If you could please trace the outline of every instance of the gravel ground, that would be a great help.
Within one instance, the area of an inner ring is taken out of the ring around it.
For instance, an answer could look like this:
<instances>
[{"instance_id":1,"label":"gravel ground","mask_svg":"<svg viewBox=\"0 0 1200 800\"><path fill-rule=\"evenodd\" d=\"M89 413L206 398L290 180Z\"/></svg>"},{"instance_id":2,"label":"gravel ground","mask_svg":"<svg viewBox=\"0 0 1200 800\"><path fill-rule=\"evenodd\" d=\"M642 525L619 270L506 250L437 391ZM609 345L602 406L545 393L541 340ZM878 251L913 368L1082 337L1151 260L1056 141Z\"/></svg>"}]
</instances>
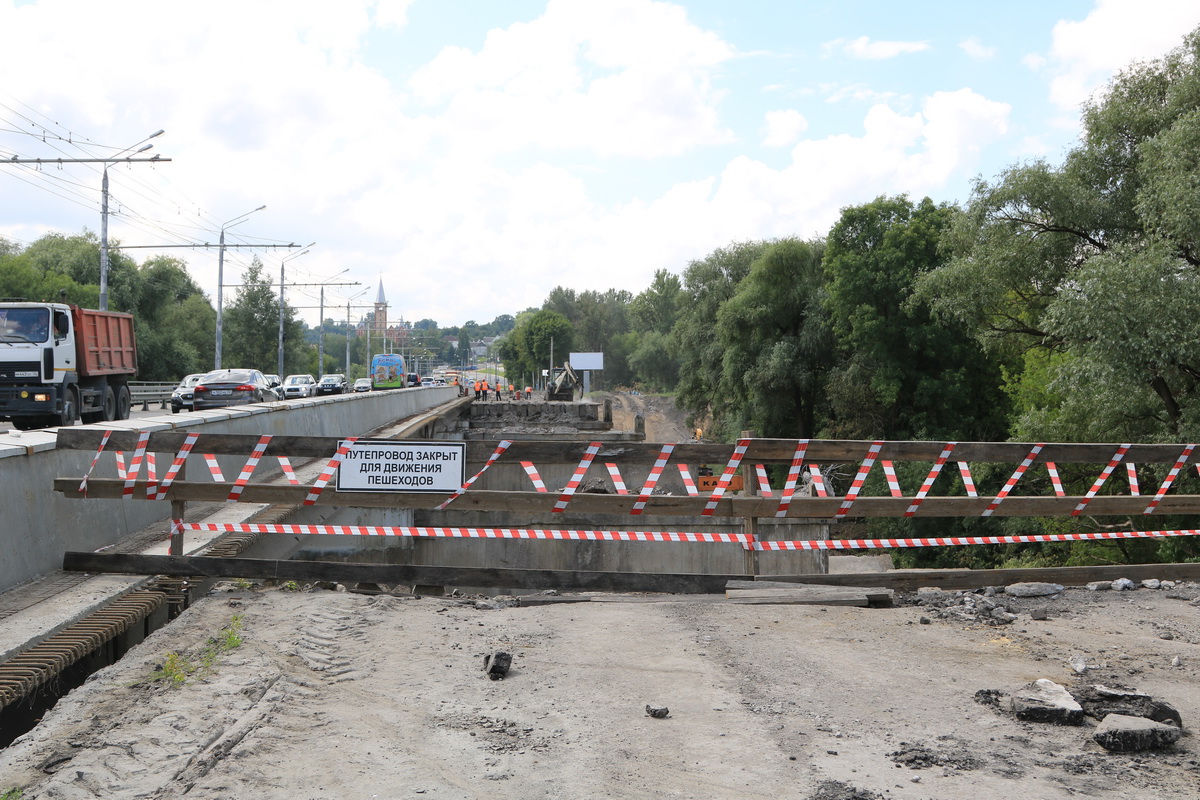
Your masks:
<instances>
[{"instance_id":1,"label":"gravel ground","mask_svg":"<svg viewBox=\"0 0 1200 800\"><path fill-rule=\"evenodd\" d=\"M884 609L724 603L720 598L605 597L611 601L515 607L500 598L408 597L224 585L61 701L37 728L0 753L0 790L19 786L31 798L564 798L707 798L837 800L982 797L1065 798L1195 797L1200 786L1200 762L1190 733L1169 751L1111 754L1091 741L1094 719L1079 728L1020 722L1001 707L976 701L976 692L1011 693L1042 677L1070 686L1089 683L1128 685L1175 705L1188 728L1200 713L1200 609L1192 601L1200 587L1092 593L1081 589L1007 604L1017 621L996 626L950 611L962 605L963 595L911 595ZM236 619L242 640L178 685L156 677L156 668L200 655ZM483 659L501 650L513 656L506 680L487 680ZM665 718L649 717L646 706L670 709Z\"/></svg>"}]
</instances>

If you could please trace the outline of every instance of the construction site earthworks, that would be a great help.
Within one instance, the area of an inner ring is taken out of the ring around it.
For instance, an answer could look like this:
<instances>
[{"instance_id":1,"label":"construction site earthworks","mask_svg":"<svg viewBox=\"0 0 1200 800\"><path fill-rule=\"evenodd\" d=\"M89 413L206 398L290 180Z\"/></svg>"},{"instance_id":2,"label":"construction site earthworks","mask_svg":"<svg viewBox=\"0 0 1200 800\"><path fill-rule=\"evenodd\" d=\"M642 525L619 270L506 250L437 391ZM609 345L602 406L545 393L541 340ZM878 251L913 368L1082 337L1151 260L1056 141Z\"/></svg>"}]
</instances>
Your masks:
<instances>
[{"instance_id":1,"label":"construction site earthworks","mask_svg":"<svg viewBox=\"0 0 1200 800\"><path fill-rule=\"evenodd\" d=\"M707 798L837 800L999 797L1032 798L1200 797L1200 755L1191 729L1200 713L1200 584L1164 565L1160 575L1146 567L1046 582L1004 570L966 581L951 573L891 570L886 556L829 556L829 582L731 581L723 593L631 591L430 591L385 584L243 578L215 581L173 620L59 700L36 725L0 752L0 798L245 798L289 800L363 798ZM678 438L689 430L680 418L658 418L644 399L635 401L651 442L662 425Z\"/></svg>"}]
</instances>

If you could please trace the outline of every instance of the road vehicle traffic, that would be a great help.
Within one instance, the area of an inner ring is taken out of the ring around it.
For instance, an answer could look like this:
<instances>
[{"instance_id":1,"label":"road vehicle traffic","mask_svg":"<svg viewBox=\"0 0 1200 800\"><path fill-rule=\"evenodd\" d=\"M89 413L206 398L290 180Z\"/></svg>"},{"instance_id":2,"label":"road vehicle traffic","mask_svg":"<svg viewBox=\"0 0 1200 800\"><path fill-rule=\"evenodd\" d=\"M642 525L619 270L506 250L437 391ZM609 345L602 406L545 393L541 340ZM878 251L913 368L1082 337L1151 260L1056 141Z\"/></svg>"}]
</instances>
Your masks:
<instances>
[{"instance_id":1,"label":"road vehicle traffic","mask_svg":"<svg viewBox=\"0 0 1200 800\"><path fill-rule=\"evenodd\" d=\"M286 399L282 387L282 380L280 376L276 374L263 374L277 399L282 400Z\"/></svg>"},{"instance_id":2,"label":"road vehicle traffic","mask_svg":"<svg viewBox=\"0 0 1200 800\"><path fill-rule=\"evenodd\" d=\"M262 373L256 370L236 369L221 369L205 374L193 388L193 408L198 411L204 409L273 401L277 398Z\"/></svg>"},{"instance_id":3,"label":"road vehicle traffic","mask_svg":"<svg viewBox=\"0 0 1200 800\"><path fill-rule=\"evenodd\" d=\"M368 392L372 390L372 380L368 377L360 378L355 381L353 387L353 392Z\"/></svg>"},{"instance_id":4,"label":"road vehicle traffic","mask_svg":"<svg viewBox=\"0 0 1200 800\"><path fill-rule=\"evenodd\" d=\"M398 354L377 354L372 357L371 368L371 374L374 389L383 389L404 388L407 384L404 357Z\"/></svg>"},{"instance_id":5,"label":"road vehicle traffic","mask_svg":"<svg viewBox=\"0 0 1200 800\"><path fill-rule=\"evenodd\" d=\"M177 414L182 410L193 411L193 388L207 373L195 373L185 376L177 387L172 391L171 402L172 413Z\"/></svg>"},{"instance_id":6,"label":"road vehicle traffic","mask_svg":"<svg viewBox=\"0 0 1200 800\"><path fill-rule=\"evenodd\" d=\"M316 395L337 394L341 394L345 392L346 388L345 376L341 374L325 374L316 386Z\"/></svg>"},{"instance_id":7,"label":"road vehicle traffic","mask_svg":"<svg viewBox=\"0 0 1200 800\"><path fill-rule=\"evenodd\" d=\"M84 309L74 305L7 300L0 303L0 421L8 420L19 430L73 424L77 418L89 423L128 418L133 400L127 382L137 374L137 354L133 318L131 314Z\"/></svg>"},{"instance_id":8,"label":"road vehicle traffic","mask_svg":"<svg viewBox=\"0 0 1200 800\"><path fill-rule=\"evenodd\" d=\"M317 381L311 374L295 374L287 376L283 382L284 395L286 399L307 398L313 396Z\"/></svg>"}]
</instances>

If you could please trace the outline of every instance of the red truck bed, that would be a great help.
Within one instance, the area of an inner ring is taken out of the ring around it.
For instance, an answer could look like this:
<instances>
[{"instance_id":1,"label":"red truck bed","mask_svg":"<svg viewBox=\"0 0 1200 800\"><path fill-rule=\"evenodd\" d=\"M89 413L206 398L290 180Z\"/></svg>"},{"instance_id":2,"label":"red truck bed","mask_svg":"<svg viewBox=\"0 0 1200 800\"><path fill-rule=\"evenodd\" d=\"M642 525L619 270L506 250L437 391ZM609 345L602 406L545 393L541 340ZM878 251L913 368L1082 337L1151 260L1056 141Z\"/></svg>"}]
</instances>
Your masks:
<instances>
[{"instance_id":1,"label":"red truck bed","mask_svg":"<svg viewBox=\"0 0 1200 800\"><path fill-rule=\"evenodd\" d=\"M137 371L137 357L133 318L131 314L84 309L72 305L72 313L75 330L80 372L81 376L96 376L118 374L134 375Z\"/></svg>"}]
</instances>

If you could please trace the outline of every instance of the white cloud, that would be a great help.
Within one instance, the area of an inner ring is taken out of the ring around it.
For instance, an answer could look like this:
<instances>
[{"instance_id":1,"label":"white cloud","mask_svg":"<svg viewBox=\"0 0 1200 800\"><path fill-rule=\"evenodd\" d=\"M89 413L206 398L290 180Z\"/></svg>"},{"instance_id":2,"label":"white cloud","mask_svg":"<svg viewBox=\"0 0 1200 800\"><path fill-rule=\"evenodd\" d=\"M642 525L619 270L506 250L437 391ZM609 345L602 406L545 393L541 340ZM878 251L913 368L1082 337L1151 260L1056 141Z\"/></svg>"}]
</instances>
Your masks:
<instances>
[{"instance_id":1,"label":"white cloud","mask_svg":"<svg viewBox=\"0 0 1200 800\"><path fill-rule=\"evenodd\" d=\"M997 53L997 48L984 45L978 36L972 36L962 40L959 44L959 48L965 52L969 57L975 60L988 60L995 57Z\"/></svg>"},{"instance_id":2,"label":"white cloud","mask_svg":"<svg viewBox=\"0 0 1200 800\"><path fill-rule=\"evenodd\" d=\"M681 7L635 0L589 4L551 0L543 17L490 32L479 52L448 47L415 75L411 83L417 99L431 108L443 107L444 135L453 141L465 139L468 146L500 151L529 147L557 150L583 148L605 155L648 157L679 154L694 148L732 141L732 134L721 125L716 107L722 96L712 86L711 71L734 56L732 49L715 35L690 25Z\"/></svg>"},{"instance_id":3,"label":"white cloud","mask_svg":"<svg viewBox=\"0 0 1200 800\"><path fill-rule=\"evenodd\" d=\"M1052 77L1050 95L1052 101L1062 109L1076 109L1114 74L1132 61L1157 58L1181 44L1183 36L1200 24L1200 4L1192 0L1097 0L1095 9L1082 21L1062 20L1054 27L1053 42L1049 58Z\"/></svg>"},{"instance_id":4,"label":"white cloud","mask_svg":"<svg viewBox=\"0 0 1200 800\"><path fill-rule=\"evenodd\" d=\"M799 137L808 127L808 122L800 112L791 109L776 111L768 111L764 116L764 130L763 145L769 147L782 147L794 144Z\"/></svg>"},{"instance_id":5,"label":"white cloud","mask_svg":"<svg viewBox=\"0 0 1200 800\"><path fill-rule=\"evenodd\" d=\"M900 55L925 51L930 48L928 42L882 41L872 41L868 36L862 36L852 40L840 39L833 40L822 45L822 52L828 55L839 49L846 54L854 58L873 60L889 59Z\"/></svg>"}]
</instances>

